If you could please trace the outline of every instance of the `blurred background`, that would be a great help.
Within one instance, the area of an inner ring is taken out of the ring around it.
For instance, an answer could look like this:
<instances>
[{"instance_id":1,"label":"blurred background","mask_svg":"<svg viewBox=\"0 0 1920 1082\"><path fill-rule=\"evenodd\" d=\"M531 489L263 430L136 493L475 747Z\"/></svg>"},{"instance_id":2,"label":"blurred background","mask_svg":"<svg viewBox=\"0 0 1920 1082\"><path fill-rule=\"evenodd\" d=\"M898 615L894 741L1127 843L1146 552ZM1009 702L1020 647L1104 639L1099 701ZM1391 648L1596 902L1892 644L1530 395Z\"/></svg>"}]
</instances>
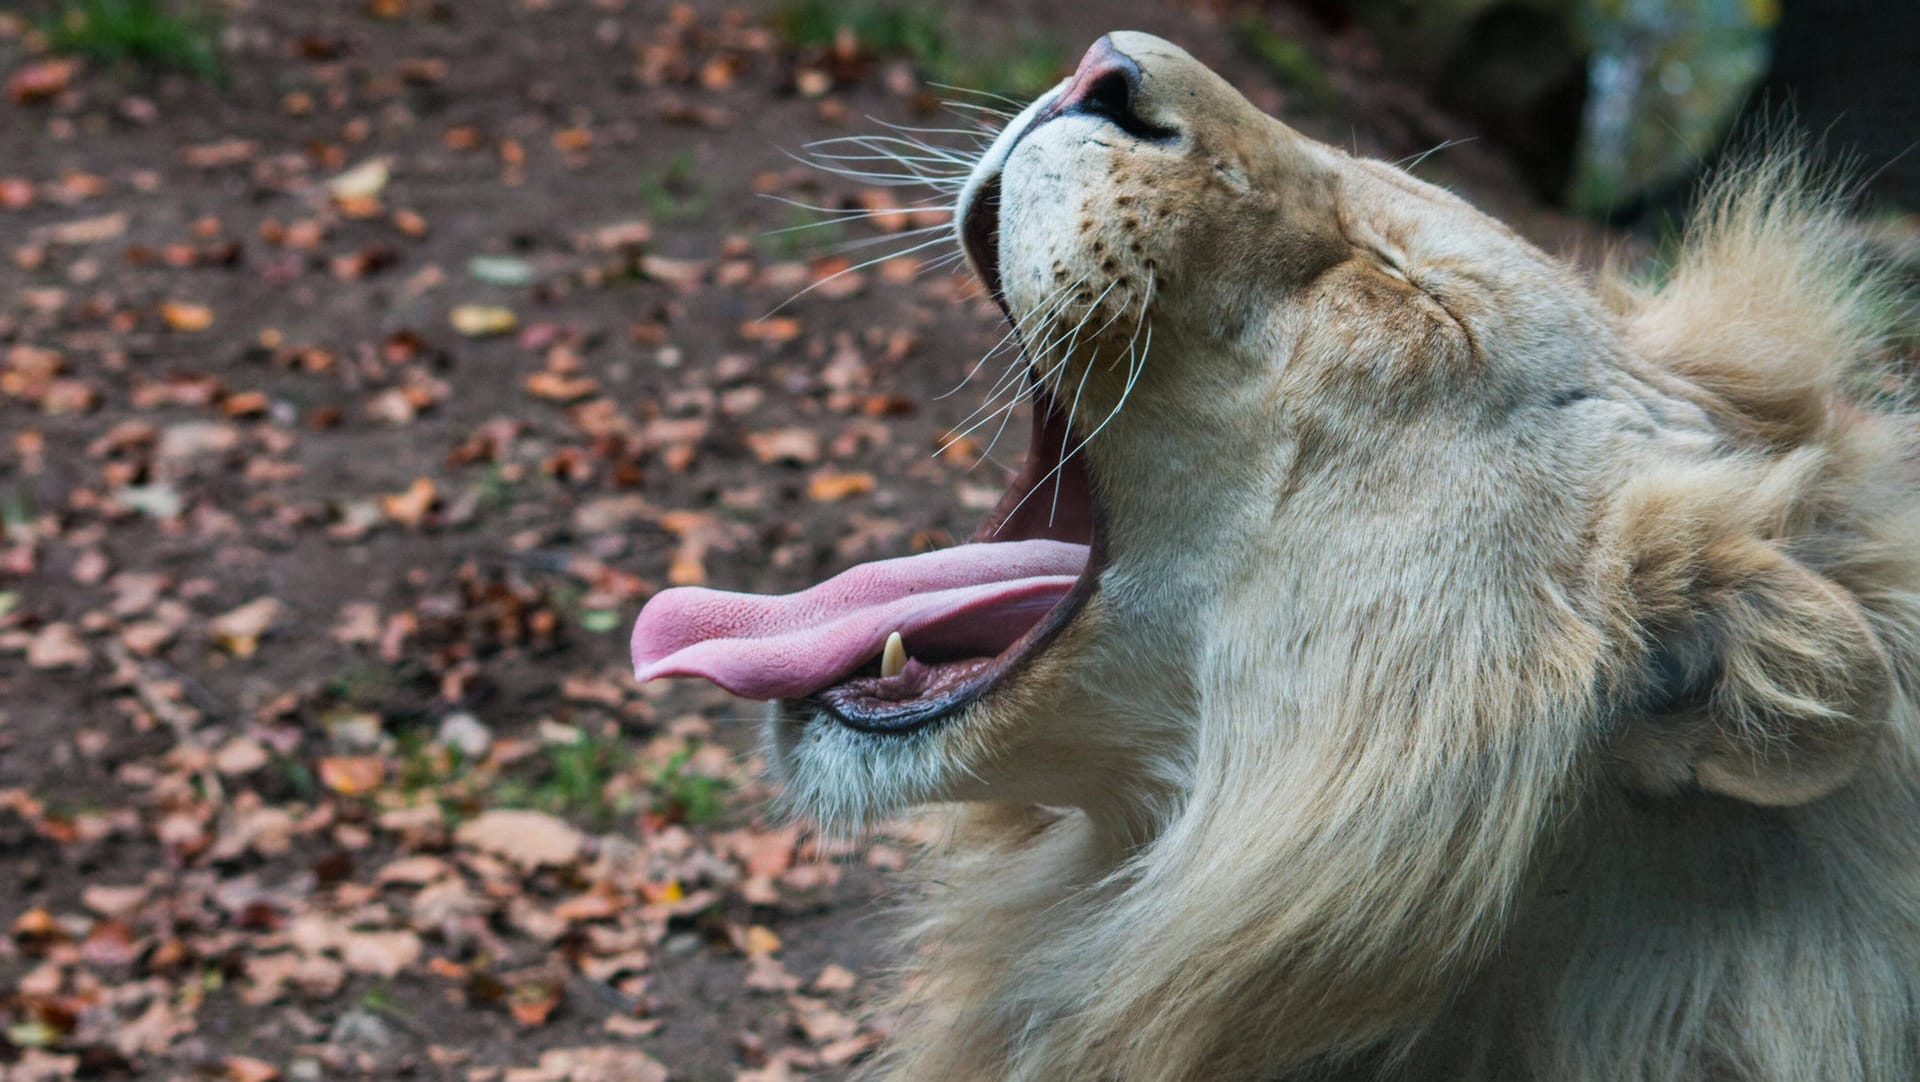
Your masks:
<instances>
[{"instance_id":1,"label":"blurred background","mask_svg":"<svg viewBox=\"0 0 1920 1082\"><path fill-rule=\"evenodd\" d=\"M1100 32L1129 26L1171 37L1309 135L1410 166L1581 261L1616 251L1657 264L1702 169L1784 106L1862 181L1861 221L1889 260L1915 265L1917 5L1826 0L1309 0L1261 3L546 0L49 0L0 4L0 1070L5 1079L838 1079L884 1036L889 889L929 829L909 821L853 839L767 821L752 707L700 686L634 686L625 635L643 600L669 583L787 591L863 559L943 545L970 532L1019 458L1024 424L968 429L988 383L965 376L1000 338L997 313L956 265L944 207L919 180L954 174L1007 112L1063 75Z\"/></svg>"}]
</instances>

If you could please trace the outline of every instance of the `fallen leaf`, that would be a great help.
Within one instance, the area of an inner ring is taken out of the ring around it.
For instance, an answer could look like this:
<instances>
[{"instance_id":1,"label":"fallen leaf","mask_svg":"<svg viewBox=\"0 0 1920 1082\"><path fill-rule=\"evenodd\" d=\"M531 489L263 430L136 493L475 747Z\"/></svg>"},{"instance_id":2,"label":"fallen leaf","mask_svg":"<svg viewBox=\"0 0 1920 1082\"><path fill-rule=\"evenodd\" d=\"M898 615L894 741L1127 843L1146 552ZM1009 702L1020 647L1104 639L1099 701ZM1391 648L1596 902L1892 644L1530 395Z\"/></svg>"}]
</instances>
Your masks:
<instances>
[{"instance_id":1,"label":"fallen leaf","mask_svg":"<svg viewBox=\"0 0 1920 1082\"><path fill-rule=\"evenodd\" d=\"M262 597L231 610L214 619L208 627L215 642L230 653L241 658L251 657L256 651L260 639L276 622L283 608L282 603L274 597Z\"/></svg>"},{"instance_id":2,"label":"fallen leaf","mask_svg":"<svg viewBox=\"0 0 1920 1082\"><path fill-rule=\"evenodd\" d=\"M94 912L108 918L124 918L134 913L145 903L149 896L149 888L142 886L109 886L93 883L82 890L81 903Z\"/></svg>"},{"instance_id":3,"label":"fallen leaf","mask_svg":"<svg viewBox=\"0 0 1920 1082\"><path fill-rule=\"evenodd\" d=\"M375 881L381 883L396 883L413 886L421 886L444 877L452 870L445 860L430 855L418 855L396 859L383 867L375 874Z\"/></svg>"},{"instance_id":4,"label":"fallen leaf","mask_svg":"<svg viewBox=\"0 0 1920 1082\"><path fill-rule=\"evenodd\" d=\"M550 1050L541 1055L538 1070L557 1082L666 1082L670 1075L664 1066L638 1049L622 1046L610 1045Z\"/></svg>"},{"instance_id":5,"label":"fallen leaf","mask_svg":"<svg viewBox=\"0 0 1920 1082\"><path fill-rule=\"evenodd\" d=\"M380 607L373 602L355 601L342 606L336 623L330 634L339 642L350 645L360 645L376 643L380 637L382 624Z\"/></svg>"},{"instance_id":6,"label":"fallen leaf","mask_svg":"<svg viewBox=\"0 0 1920 1082\"><path fill-rule=\"evenodd\" d=\"M351 932L344 936L340 947L343 960L349 969L355 972L386 977L393 977L417 961L422 953L422 942L419 936L408 930Z\"/></svg>"},{"instance_id":7,"label":"fallen leaf","mask_svg":"<svg viewBox=\"0 0 1920 1082\"><path fill-rule=\"evenodd\" d=\"M318 764L318 777L329 790L344 796L358 796L378 789L385 779L385 762L380 756L329 756L321 759Z\"/></svg>"},{"instance_id":8,"label":"fallen leaf","mask_svg":"<svg viewBox=\"0 0 1920 1082\"><path fill-rule=\"evenodd\" d=\"M748 433L745 438L750 449L763 464L786 461L808 465L818 460L820 453L820 437L817 431L803 427L793 427L773 431Z\"/></svg>"},{"instance_id":9,"label":"fallen leaf","mask_svg":"<svg viewBox=\"0 0 1920 1082\"><path fill-rule=\"evenodd\" d=\"M449 312L449 322L456 331L464 336L477 338L497 336L512 332L518 325L517 317L512 310L502 306L474 305L459 305Z\"/></svg>"},{"instance_id":10,"label":"fallen leaf","mask_svg":"<svg viewBox=\"0 0 1920 1082\"><path fill-rule=\"evenodd\" d=\"M793 317L774 317L748 321L740 325L740 334L748 340L780 343L789 341L799 336L802 331L801 321Z\"/></svg>"},{"instance_id":11,"label":"fallen leaf","mask_svg":"<svg viewBox=\"0 0 1920 1082\"><path fill-rule=\"evenodd\" d=\"M609 224L595 229L584 238L584 245L605 251L615 251L638 248L648 243L653 235L649 222L636 220Z\"/></svg>"},{"instance_id":12,"label":"fallen leaf","mask_svg":"<svg viewBox=\"0 0 1920 1082\"><path fill-rule=\"evenodd\" d=\"M873 474L862 472L841 472L828 470L817 473L809 480L808 493L813 500L821 502L836 502L852 496L870 492L876 487L876 480Z\"/></svg>"},{"instance_id":13,"label":"fallen leaf","mask_svg":"<svg viewBox=\"0 0 1920 1082\"><path fill-rule=\"evenodd\" d=\"M279 1082L282 1076L278 1068L266 1061L246 1056L229 1056L224 1062L223 1069L228 1082Z\"/></svg>"},{"instance_id":14,"label":"fallen leaf","mask_svg":"<svg viewBox=\"0 0 1920 1082\"><path fill-rule=\"evenodd\" d=\"M231 777L244 776L268 764L271 760L267 750L257 741L247 736L238 736L229 741L214 753L213 764L218 773Z\"/></svg>"},{"instance_id":15,"label":"fallen leaf","mask_svg":"<svg viewBox=\"0 0 1920 1082\"><path fill-rule=\"evenodd\" d=\"M508 1007L513 1017L524 1026L532 1027L544 1024L551 1016L561 999L564 987L559 981L550 979L535 979L514 986L509 994ZM578 1077L570 1072L565 1077L571 1082Z\"/></svg>"},{"instance_id":16,"label":"fallen leaf","mask_svg":"<svg viewBox=\"0 0 1920 1082\"><path fill-rule=\"evenodd\" d=\"M125 235L131 221L130 215L125 212L116 212L98 216L45 226L30 233L33 238L51 243L72 246L82 246L98 243Z\"/></svg>"},{"instance_id":17,"label":"fallen leaf","mask_svg":"<svg viewBox=\"0 0 1920 1082\"><path fill-rule=\"evenodd\" d=\"M215 316L212 308L202 304L172 301L160 304L159 313L163 321L173 330L190 333L205 330L213 324Z\"/></svg>"},{"instance_id":18,"label":"fallen leaf","mask_svg":"<svg viewBox=\"0 0 1920 1082\"><path fill-rule=\"evenodd\" d=\"M746 931L743 938L743 947L746 954L751 957L772 954L780 950L782 944L777 935L762 925L752 925Z\"/></svg>"},{"instance_id":19,"label":"fallen leaf","mask_svg":"<svg viewBox=\"0 0 1920 1082\"><path fill-rule=\"evenodd\" d=\"M524 383L525 389L536 397L563 403L576 401L596 394L601 387L597 381L588 377L572 376L549 370L543 370L527 377Z\"/></svg>"},{"instance_id":20,"label":"fallen leaf","mask_svg":"<svg viewBox=\"0 0 1920 1082\"><path fill-rule=\"evenodd\" d=\"M857 977L853 972L837 964L830 963L822 969L815 979L812 986L815 991L824 992L838 992L851 990L857 982Z\"/></svg>"},{"instance_id":21,"label":"fallen leaf","mask_svg":"<svg viewBox=\"0 0 1920 1082\"><path fill-rule=\"evenodd\" d=\"M36 669L75 668L86 666L92 655L73 625L63 622L55 622L45 626L27 642L26 657L29 666Z\"/></svg>"},{"instance_id":22,"label":"fallen leaf","mask_svg":"<svg viewBox=\"0 0 1920 1082\"><path fill-rule=\"evenodd\" d=\"M32 182L26 178L13 176L0 177L0 208L12 210L23 209L33 203L35 192Z\"/></svg>"},{"instance_id":23,"label":"fallen leaf","mask_svg":"<svg viewBox=\"0 0 1920 1082\"><path fill-rule=\"evenodd\" d=\"M18 70L7 81L6 88L8 96L18 103L27 104L50 100L66 90L80 67L77 61L63 58L32 63Z\"/></svg>"},{"instance_id":24,"label":"fallen leaf","mask_svg":"<svg viewBox=\"0 0 1920 1082\"><path fill-rule=\"evenodd\" d=\"M155 456L163 461L182 461L206 455L225 453L237 447L241 440L240 430L231 424L215 421L188 421L166 427L158 438L155 448Z\"/></svg>"},{"instance_id":25,"label":"fallen leaf","mask_svg":"<svg viewBox=\"0 0 1920 1082\"><path fill-rule=\"evenodd\" d=\"M475 256L468 261L467 270L472 277L488 284L505 287L523 286L533 282L536 270L526 261L518 258L499 256Z\"/></svg>"},{"instance_id":26,"label":"fallen leaf","mask_svg":"<svg viewBox=\"0 0 1920 1082\"><path fill-rule=\"evenodd\" d=\"M362 163L338 175L326 182L327 191L337 200L362 200L378 197L387 185L391 175L391 161L383 156Z\"/></svg>"},{"instance_id":27,"label":"fallen leaf","mask_svg":"<svg viewBox=\"0 0 1920 1082\"><path fill-rule=\"evenodd\" d=\"M380 508L387 517L408 527L417 527L432 507L436 498L436 488L431 478L419 477L412 482L407 489L400 493L384 495L380 498Z\"/></svg>"},{"instance_id":28,"label":"fallen leaf","mask_svg":"<svg viewBox=\"0 0 1920 1082\"><path fill-rule=\"evenodd\" d=\"M640 258L639 267L642 277L689 289L699 284L707 272L709 265L706 261L649 255Z\"/></svg>"},{"instance_id":29,"label":"fallen leaf","mask_svg":"<svg viewBox=\"0 0 1920 1082\"><path fill-rule=\"evenodd\" d=\"M578 830L555 816L535 810L493 809L463 823L456 830L455 839L457 843L506 859L527 868L570 863L580 855L585 839Z\"/></svg>"}]
</instances>

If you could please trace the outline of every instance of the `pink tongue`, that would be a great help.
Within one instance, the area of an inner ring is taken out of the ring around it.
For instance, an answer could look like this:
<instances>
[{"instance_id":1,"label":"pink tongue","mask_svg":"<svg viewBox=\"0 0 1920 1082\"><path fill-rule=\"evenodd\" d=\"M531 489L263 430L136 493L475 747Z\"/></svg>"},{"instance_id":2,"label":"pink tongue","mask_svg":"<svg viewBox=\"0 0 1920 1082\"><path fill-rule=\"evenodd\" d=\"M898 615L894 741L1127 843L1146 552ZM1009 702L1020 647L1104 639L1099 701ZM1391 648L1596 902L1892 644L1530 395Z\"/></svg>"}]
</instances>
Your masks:
<instances>
[{"instance_id":1,"label":"pink tongue","mask_svg":"<svg viewBox=\"0 0 1920 1082\"><path fill-rule=\"evenodd\" d=\"M701 676L744 698L769 699L806 696L841 680L881 651L890 632L900 631L910 657L946 658L992 656L1007 648L1069 592L1088 559L1088 546L1048 540L966 544L940 551L859 565L805 590L778 597L689 588L663 590L643 608L630 640L637 677L642 681L668 676Z\"/></svg>"}]
</instances>

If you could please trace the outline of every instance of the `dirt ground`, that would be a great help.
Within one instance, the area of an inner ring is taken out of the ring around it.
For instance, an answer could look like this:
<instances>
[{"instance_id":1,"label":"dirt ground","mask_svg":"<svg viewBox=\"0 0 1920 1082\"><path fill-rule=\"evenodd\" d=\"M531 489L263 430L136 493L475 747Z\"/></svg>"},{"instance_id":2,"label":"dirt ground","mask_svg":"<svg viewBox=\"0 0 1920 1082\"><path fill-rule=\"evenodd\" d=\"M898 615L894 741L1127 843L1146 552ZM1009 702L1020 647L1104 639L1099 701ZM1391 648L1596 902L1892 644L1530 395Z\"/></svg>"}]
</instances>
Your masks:
<instances>
[{"instance_id":1,"label":"dirt ground","mask_svg":"<svg viewBox=\"0 0 1920 1082\"><path fill-rule=\"evenodd\" d=\"M0 1074L8 1078L838 1079L885 1033L865 1005L885 983L888 884L917 844L910 826L836 847L762 817L752 707L701 687L637 688L627 674L626 631L646 596L669 582L786 591L863 559L963 537L995 495L1020 438L931 453L980 402L979 383L944 398L1001 333L975 284L944 269L914 273L942 244L826 280L855 261L911 247L889 231L941 222L936 210L774 233L824 216L771 199L883 210L923 193L867 186L795 163L805 141L881 130L880 121L965 130L991 115L948 107L909 58L796 43L768 9L632 0L257 1L236 5L223 32L224 85L90 61L69 70L32 49L26 15L0 21L0 488ZM1101 31L1127 25L1172 36L1310 134L1394 159L1470 134L1385 75L1365 38L1280 8L1100 3L981 3L948 17L948 34L990 54L1012 26L1067 64ZM1526 201L1496 155L1469 142L1420 167L1551 241L1594 239ZM1249 17L1302 45L1315 73L1277 72L1244 47Z\"/></svg>"}]
</instances>

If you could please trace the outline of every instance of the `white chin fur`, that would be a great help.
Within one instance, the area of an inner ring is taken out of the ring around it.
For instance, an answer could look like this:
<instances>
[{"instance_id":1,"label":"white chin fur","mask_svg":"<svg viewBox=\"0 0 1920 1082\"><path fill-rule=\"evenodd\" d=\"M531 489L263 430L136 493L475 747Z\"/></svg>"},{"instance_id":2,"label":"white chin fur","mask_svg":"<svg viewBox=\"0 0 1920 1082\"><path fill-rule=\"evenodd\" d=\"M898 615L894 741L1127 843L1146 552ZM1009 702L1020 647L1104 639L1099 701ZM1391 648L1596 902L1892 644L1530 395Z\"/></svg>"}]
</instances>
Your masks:
<instances>
[{"instance_id":1,"label":"white chin fur","mask_svg":"<svg viewBox=\"0 0 1920 1082\"><path fill-rule=\"evenodd\" d=\"M1000 173L1015 143L1036 117L1042 113L1063 90L1070 80L1063 80L1056 87L1035 99L1019 114L1007 123L976 164L956 202L953 222L956 238L965 252L963 229L967 211L985 183ZM975 275L985 282L986 276L981 267L972 266ZM968 264L973 265L972 253L967 253Z\"/></svg>"},{"instance_id":2,"label":"white chin fur","mask_svg":"<svg viewBox=\"0 0 1920 1082\"><path fill-rule=\"evenodd\" d=\"M779 784L778 808L783 816L801 818L833 828L857 829L894 815L910 807L949 798L951 751L941 737L945 725L966 723L965 717L949 719L910 733L895 735L872 734L851 729L819 713L803 718L783 713L780 704L770 704L765 741L772 775Z\"/></svg>"}]
</instances>

